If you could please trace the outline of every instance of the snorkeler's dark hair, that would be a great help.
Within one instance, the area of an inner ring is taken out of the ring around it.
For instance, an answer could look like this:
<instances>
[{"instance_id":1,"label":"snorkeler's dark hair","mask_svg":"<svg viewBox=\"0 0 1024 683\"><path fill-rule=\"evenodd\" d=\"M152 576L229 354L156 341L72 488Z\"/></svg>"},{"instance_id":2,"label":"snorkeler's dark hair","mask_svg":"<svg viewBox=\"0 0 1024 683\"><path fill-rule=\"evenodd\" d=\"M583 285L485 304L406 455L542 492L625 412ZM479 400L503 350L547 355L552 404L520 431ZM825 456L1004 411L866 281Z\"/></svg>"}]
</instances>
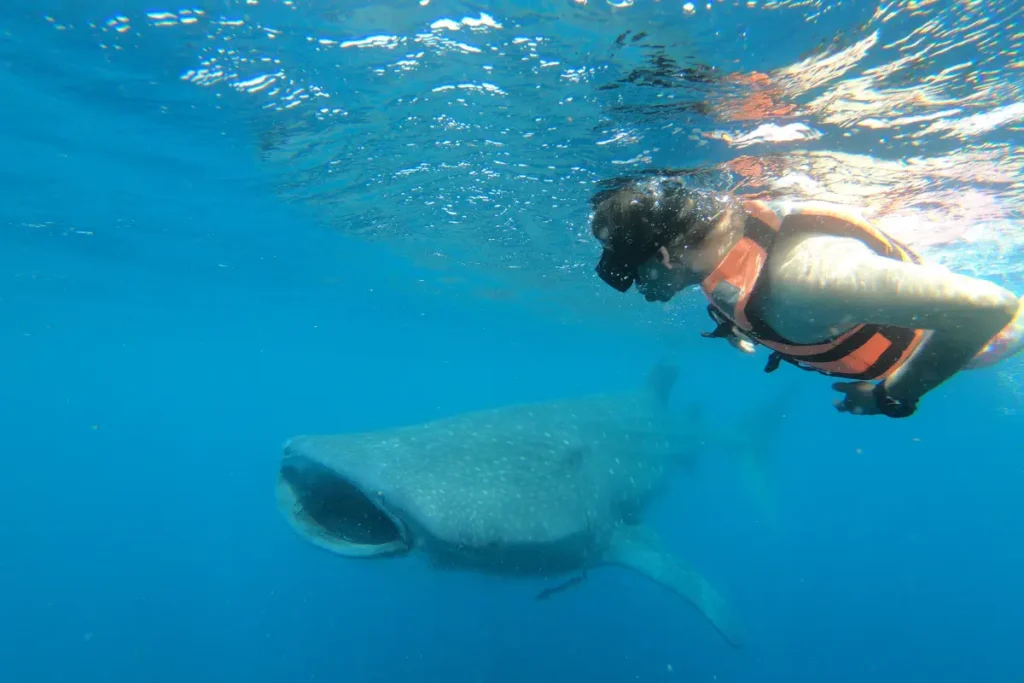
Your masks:
<instances>
[{"instance_id":1,"label":"snorkeler's dark hair","mask_svg":"<svg viewBox=\"0 0 1024 683\"><path fill-rule=\"evenodd\" d=\"M631 287L638 267L662 247L681 244L692 247L704 239L728 204L728 200L708 192L685 186L681 183L662 180L632 181L595 195L594 215L591 228L593 235L603 243L605 249L596 270L602 280L619 291L625 292Z\"/></svg>"}]
</instances>

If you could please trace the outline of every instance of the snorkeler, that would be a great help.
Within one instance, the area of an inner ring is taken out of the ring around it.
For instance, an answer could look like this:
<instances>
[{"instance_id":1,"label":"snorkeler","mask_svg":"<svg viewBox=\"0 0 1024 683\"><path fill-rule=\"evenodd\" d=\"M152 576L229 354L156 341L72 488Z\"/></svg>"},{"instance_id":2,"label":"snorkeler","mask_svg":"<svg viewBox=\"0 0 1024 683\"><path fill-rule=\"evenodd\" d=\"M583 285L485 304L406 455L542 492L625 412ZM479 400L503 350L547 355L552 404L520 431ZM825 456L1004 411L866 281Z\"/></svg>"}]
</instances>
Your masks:
<instances>
[{"instance_id":1,"label":"snorkeler","mask_svg":"<svg viewBox=\"0 0 1024 683\"><path fill-rule=\"evenodd\" d=\"M774 371L783 360L802 368L855 381L832 384L844 397L834 403L838 411L861 415L881 414L898 418L914 414L920 398L963 369L986 366L1013 355L1024 346L1024 317L1015 294L989 281L956 274L934 264L926 264L908 248L857 217L825 204L764 203L692 189L665 179L633 181L595 195L592 233L604 246L597 273L607 284L624 293L634 284L648 301L668 301L678 292L698 283L710 302L707 310L718 326L704 337L724 337L742 351L753 352L756 343L772 350L765 372Z\"/></svg>"}]
</instances>

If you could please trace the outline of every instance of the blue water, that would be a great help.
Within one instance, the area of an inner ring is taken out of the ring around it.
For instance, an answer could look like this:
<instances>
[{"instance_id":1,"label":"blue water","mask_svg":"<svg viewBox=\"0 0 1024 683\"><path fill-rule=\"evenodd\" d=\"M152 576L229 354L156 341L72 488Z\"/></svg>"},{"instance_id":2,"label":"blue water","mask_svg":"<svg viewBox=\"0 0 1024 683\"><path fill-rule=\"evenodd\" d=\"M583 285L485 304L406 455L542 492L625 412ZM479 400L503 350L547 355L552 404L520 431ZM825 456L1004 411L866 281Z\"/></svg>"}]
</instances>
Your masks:
<instances>
[{"instance_id":1,"label":"blue water","mask_svg":"<svg viewBox=\"0 0 1024 683\"><path fill-rule=\"evenodd\" d=\"M0 10L0 424L6 439L0 480L0 681L785 681L787 683L1016 681L1023 677L1024 465L1020 460L1015 368L964 373L931 394L911 421L854 418L833 409L827 380L783 369L768 378L754 361L695 334L710 325L694 296L672 309L646 306L602 291L591 271L597 250L586 240L586 194L633 152L592 146L608 132L586 124L568 134L580 145L579 155L538 142L508 142L511 160L544 169L557 160L549 178L466 180L484 161L473 138L531 120L532 102L523 94L500 115L477 102L462 152L433 148L425 129L397 129L385 112L398 96L374 100L393 86L404 96L431 90L407 75L392 83L366 76L365 64L339 56L331 68L308 62L365 119L342 136L316 126L325 124L302 107L281 111L229 89L197 88L182 77L206 48L193 36L174 34L144 22L154 9L131 1L94 3L10 3ZM726 456L679 477L646 516L673 550L698 566L750 625L747 647L731 650L695 612L659 587L616 567L592 572L584 586L536 603L536 591L551 584L434 570L420 557L374 562L347 561L311 547L286 526L274 503L274 485L283 441L298 433L366 431L475 409L626 387L668 352L684 359L677 404L700 400L711 423L741 430L743 416L796 387L771 453L775 506L768 511ZM464 4L367 14L368 6L207 3L207 14L232 14L344 38L381 34L404 23L419 32L438 16L480 16ZM947 240L942 255L1022 291L1016 278L1019 186L977 181L1010 209L973 246ZM705 33L725 53L743 53L725 39L748 30L747 68L766 69L795 59L836 30L827 23L773 57L763 43L768 21L795 22L795 13L733 24L726 18ZM660 121L602 121L599 126L645 131L653 165L716 163L728 150L702 148L667 133ZM316 131L321 158L289 159L285 167L260 160L268 129ZM548 29L584 10L555 2L520 6L520 31ZM287 185L334 154L345 160L346 186ZM964 145L999 155L1009 169L1020 153L999 146L1020 137L1019 120ZM860 140L808 143L805 147L899 158L911 148ZM386 181L407 159L393 159L387 141L420 145L402 153L426 161L426 178ZM874 13L860 4L824 6L857 40ZM532 73L511 57L493 75L510 93L527 93ZM466 227L447 230L437 207L402 202L418 192L445 199ZM120 51L97 47L110 16L131 17ZM991 109L1013 103L1011 66L989 62L999 82ZM587 18L586 41L606 46L622 27ZM1011 45L1012 21L1020 19L1012 4L992 9L1004 13L991 45ZM653 12L637 23L655 32L675 20ZM958 146L945 138L923 138L938 155ZM511 2L484 9L514 24ZM583 49L569 25L558 50ZM465 196L483 191L475 223ZM445 250L450 264L439 270L429 255ZM355 153L379 148L379 159L360 162ZM594 49L592 64L618 63Z\"/></svg>"}]
</instances>

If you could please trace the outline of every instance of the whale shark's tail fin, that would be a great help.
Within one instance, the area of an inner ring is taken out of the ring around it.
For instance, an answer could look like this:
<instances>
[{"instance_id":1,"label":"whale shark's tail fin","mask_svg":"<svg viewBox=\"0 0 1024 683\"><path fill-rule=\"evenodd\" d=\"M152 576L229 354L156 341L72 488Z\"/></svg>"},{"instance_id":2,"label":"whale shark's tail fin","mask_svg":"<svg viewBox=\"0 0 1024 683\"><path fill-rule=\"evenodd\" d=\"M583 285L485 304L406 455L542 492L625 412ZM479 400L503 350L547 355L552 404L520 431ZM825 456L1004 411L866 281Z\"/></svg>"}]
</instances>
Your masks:
<instances>
[{"instance_id":1,"label":"whale shark's tail fin","mask_svg":"<svg viewBox=\"0 0 1024 683\"><path fill-rule=\"evenodd\" d=\"M678 366L674 363L667 360L663 360L650 370L646 378L647 386L661 404L667 404L671 396L671 393L677 381L679 373Z\"/></svg>"},{"instance_id":2,"label":"whale shark's tail fin","mask_svg":"<svg viewBox=\"0 0 1024 683\"><path fill-rule=\"evenodd\" d=\"M778 496L775 473L778 455L778 442L780 434L788 423L788 414L799 385L792 384L780 394L740 416L740 424L729 424L715 439L716 445L730 454L756 505L769 523L774 523L777 514Z\"/></svg>"},{"instance_id":3,"label":"whale shark's tail fin","mask_svg":"<svg viewBox=\"0 0 1024 683\"><path fill-rule=\"evenodd\" d=\"M724 599L708 581L694 569L663 549L660 542L651 530L640 526L621 526L616 531L603 560L607 564L614 564L631 569L669 589L693 605L716 629L731 646L739 649L744 643L744 628Z\"/></svg>"},{"instance_id":4,"label":"whale shark's tail fin","mask_svg":"<svg viewBox=\"0 0 1024 683\"><path fill-rule=\"evenodd\" d=\"M721 424L721 419L706 420L706 413L711 412L699 401L691 402L679 427L673 435L680 446L676 462L689 472L695 471L699 457L708 452L725 453L736 465L757 506L768 521L774 521L777 509L777 491L774 474L778 437L787 423L787 410L791 405L799 384L792 383L782 393L758 404L758 399L746 401L755 407L751 410L738 410L734 420ZM679 363L670 357L665 357L647 373L646 388L660 403L667 404L679 377Z\"/></svg>"}]
</instances>

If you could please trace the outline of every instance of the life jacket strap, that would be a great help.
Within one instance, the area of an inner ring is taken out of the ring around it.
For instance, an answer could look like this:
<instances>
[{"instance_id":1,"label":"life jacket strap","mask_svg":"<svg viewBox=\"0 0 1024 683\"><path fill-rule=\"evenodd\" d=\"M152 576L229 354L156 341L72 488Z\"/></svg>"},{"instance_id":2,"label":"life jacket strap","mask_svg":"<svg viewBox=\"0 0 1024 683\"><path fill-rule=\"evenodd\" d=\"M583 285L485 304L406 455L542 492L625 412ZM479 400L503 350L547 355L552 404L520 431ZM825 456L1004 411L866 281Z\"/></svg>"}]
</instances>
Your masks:
<instances>
[{"instance_id":1,"label":"life jacket strap","mask_svg":"<svg viewBox=\"0 0 1024 683\"><path fill-rule=\"evenodd\" d=\"M729 320L714 306L710 304L706 307L709 315L716 324L715 329L709 332L701 332L702 337L707 338L726 338L735 337L734 326L733 322Z\"/></svg>"},{"instance_id":2,"label":"life jacket strap","mask_svg":"<svg viewBox=\"0 0 1024 683\"><path fill-rule=\"evenodd\" d=\"M771 373L778 369L782 361L784 361L804 371L821 372L815 368L804 366L792 358L777 351L773 351L770 355L763 372Z\"/></svg>"}]
</instances>

